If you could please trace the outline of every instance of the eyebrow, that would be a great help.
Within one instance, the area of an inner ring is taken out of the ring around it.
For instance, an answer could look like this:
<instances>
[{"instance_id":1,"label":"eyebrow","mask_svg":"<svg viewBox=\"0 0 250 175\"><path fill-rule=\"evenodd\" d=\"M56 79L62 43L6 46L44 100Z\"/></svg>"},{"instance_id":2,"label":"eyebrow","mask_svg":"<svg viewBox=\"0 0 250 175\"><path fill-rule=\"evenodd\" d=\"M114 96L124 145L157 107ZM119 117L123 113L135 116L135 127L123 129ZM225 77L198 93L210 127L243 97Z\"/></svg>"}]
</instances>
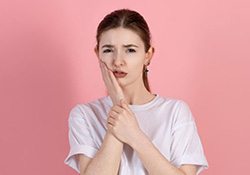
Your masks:
<instances>
[{"instance_id":1,"label":"eyebrow","mask_svg":"<svg viewBox=\"0 0 250 175\"><path fill-rule=\"evenodd\" d=\"M126 45L122 45L127 48L130 47L137 47L138 49L138 46L133 44L130 44Z\"/></svg>"},{"instance_id":2,"label":"eyebrow","mask_svg":"<svg viewBox=\"0 0 250 175\"><path fill-rule=\"evenodd\" d=\"M133 47L137 47L138 49L138 46L133 44L129 44L125 45L122 45L126 48ZM106 44L101 47L102 48L106 47L110 48L114 48L114 46L110 44Z\"/></svg>"}]
</instances>

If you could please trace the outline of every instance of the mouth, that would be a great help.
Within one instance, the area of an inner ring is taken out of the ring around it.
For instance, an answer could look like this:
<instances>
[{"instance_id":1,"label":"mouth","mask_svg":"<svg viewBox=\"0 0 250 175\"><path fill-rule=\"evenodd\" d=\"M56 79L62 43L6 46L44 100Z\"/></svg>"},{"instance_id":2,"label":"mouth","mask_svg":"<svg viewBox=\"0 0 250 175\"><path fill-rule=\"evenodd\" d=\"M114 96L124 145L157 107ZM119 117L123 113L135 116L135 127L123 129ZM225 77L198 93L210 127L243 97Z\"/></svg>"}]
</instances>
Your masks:
<instances>
[{"instance_id":1,"label":"mouth","mask_svg":"<svg viewBox=\"0 0 250 175\"><path fill-rule=\"evenodd\" d=\"M128 74L126 72L118 71L114 71L113 73L116 78L123 78Z\"/></svg>"}]
</instances>

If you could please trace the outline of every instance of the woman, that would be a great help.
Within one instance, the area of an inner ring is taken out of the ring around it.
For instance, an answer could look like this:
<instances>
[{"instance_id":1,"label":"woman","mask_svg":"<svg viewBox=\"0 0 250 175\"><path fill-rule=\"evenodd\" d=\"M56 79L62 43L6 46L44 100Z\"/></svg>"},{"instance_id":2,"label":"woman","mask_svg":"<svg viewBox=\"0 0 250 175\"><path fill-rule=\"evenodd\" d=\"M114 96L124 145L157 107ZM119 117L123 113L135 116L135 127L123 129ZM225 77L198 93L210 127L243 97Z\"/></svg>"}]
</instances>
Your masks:
<instances>
[{"instance_id":1,"label":"woman","mask_svg":"<svg viewBox=\"0 0 250 175\"><path fill-rule=\"evenodd\" d=\"M155 49L151 46L149 28L143 17L137 12L126 9L121 9L108 14L100 23L97 30L97 43L95 51L99 61L103 79L109 95L85 104L78 104L71 110L69 118L69 133L70 151L65 163L73 168L82 175L144 175L148 174L153 175L194 175L199 173L208 166L199 137L193 116L188 106L184 101L170 98L165 98L151 92L148 83L147 74L149 65Z\"/></svg>"}]
</instances>

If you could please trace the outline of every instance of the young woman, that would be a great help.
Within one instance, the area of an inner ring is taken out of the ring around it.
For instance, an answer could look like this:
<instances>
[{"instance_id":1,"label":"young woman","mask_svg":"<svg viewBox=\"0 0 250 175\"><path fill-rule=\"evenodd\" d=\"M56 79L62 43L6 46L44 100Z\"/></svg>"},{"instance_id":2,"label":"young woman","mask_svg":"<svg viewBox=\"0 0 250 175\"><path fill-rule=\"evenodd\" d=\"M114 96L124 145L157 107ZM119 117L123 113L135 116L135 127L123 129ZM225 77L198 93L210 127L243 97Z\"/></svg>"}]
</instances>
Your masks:
<instances>
[{"instance_id":1,"label":"young woman","mask_svg":"<svg viewBox=\"0 0 250 175\"><path fill-rule=\"evenodd\" d=\"M98 58L103 79L109 95L85 104L78 104L71 110L69 118L69 133L70 151L64 162L82 175L182 175L194 175L199 173L208 166L203 150L194 119L188 105L182 100L164 97L151 92L149 86L147 76L148 71L147 67L150 63L155 49L151 45L150 32L147 24L144 19L138 12L126 9L121 9L108 14L101 22L98 27L96 36L97 42L95 51Z\"/></svg>"}]
</instances>

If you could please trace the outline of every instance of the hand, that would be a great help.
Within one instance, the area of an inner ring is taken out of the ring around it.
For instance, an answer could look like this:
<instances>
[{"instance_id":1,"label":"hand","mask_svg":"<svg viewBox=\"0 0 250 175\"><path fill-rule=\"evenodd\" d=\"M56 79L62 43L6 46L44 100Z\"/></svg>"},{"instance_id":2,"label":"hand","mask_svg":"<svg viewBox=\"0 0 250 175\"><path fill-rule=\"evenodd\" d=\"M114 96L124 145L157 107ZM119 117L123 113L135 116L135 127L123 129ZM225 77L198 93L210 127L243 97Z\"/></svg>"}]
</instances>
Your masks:
<instances>
[{"instance_id":1,"label":"hand","mask_svg":"<svg viewBox=\"0 0 250 175\"><path fill-rule=\"evenodd\" d=\"M109 113L108 120L108 129L116 138L122 142L126 143L130 145L136 141L142 132L139 127L138 123L133 112L130 109L126 101L123 99L120 104L121 105L116 105L112 107Z\"/></svg>"},{"instance_id":2,"label":"hand","mask_svg":"<svg viewBox=\"0 0 250 175\"><path fill-rule=\"evenodd\" d=\"M100 66L102 74L103 79L107 89L108 93L109 94L114 105L115 105L119 104L120 100L125 98L122 90L113 73L103 61L99 59Z\"/></svg>"}]
</instances>

